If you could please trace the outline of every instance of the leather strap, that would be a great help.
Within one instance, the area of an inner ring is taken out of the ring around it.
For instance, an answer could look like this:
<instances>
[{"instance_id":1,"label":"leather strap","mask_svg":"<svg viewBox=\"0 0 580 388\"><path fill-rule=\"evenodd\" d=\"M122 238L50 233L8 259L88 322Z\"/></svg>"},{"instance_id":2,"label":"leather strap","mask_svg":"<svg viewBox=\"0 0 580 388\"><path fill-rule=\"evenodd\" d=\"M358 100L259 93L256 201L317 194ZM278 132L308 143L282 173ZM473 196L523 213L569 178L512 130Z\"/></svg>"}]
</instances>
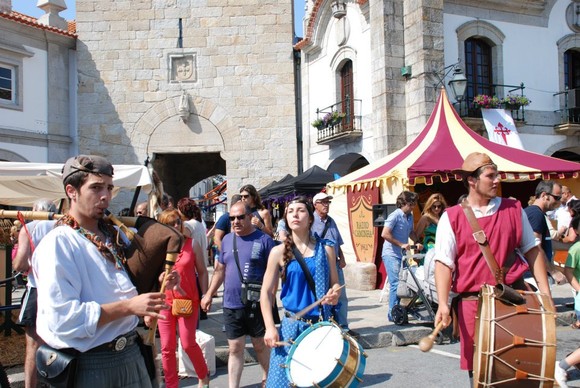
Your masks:
<instances>
[{"instance_id":1,"label":"leather strap","mask_svg":"<svg viewBox=\"0 0 580 388\"><path fill-rule=\"evenodd\" d=\"M239 260L237 245L237 236L234 232L233 237L233 252L238 271L239 276L241 284L242 283L244 283L244 281L241 270Z\"/></svg>"},{"instance_id":2,"label":"leather strap","mask_svg":"<svg viewBox=\"0 0 580 388\"><path fill-rule=\"evenodd\" d=\"M489 267L498 285L505 282L505 276L504 269L500 268L489 246L489 243L485 234L478 222L472 209L467 200L463 200L461 203L461 207L462 207L470 225L473 231L473 237L478 244Z\"/></svg>"}]
</instances>

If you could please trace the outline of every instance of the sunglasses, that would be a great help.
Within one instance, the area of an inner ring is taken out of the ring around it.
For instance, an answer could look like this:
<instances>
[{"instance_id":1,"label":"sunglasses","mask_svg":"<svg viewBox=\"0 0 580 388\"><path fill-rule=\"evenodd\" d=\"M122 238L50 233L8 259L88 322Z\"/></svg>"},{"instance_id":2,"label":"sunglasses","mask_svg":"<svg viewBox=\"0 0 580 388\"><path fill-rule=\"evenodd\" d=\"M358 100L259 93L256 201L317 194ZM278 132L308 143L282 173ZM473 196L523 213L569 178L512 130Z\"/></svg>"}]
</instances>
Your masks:
<instances>
[{"instance_id":1,"label":"sunglasses","mask_svg":"<svg viewBox=\"0 0 580 388\"><path fill-rule=\"evenodd\" d=\"M229 220L232 222L237 219L237 220L241 221L245 219L246 217L245 213L244 215L233 216L229 216Z\"/></svg>"},{"instance_id":2,"label":"sunglasses","mask_svg":"<svg viewBox=\"0 0 580 388\"><path fill-rule=\"evenodd\" d=\"M437 209L443 208L442 207L442 205L433 205L432 208Z\"/></svg>"},{"instance_id":3,"label":"sunglasses","mask_svg":"<svg viewBox=\"0 0 580 388\"><path fill-rule=\"evenodd\" d=\"M556 201L560 201L561 200L561 196L555 195L551 193L545 193L553 197Z\"/></svg>"},{"instance_id":4,"label":"sunglasses","mask_svg":"<svg viewBox=\"0 0 580 388\"><path fill-rule=\"evenodd\" d=\"M319 203L323 205L330 205L331 203L331 201L317 201L317 203Z\"/></svg>"},{"instance_id":5,"label":"sunglasses","mask_svg":"<svg viewBox=\"0 0 580 388\"><path fill-rule=\"evenodd\" d=\"M249 198L251 196L248 194L243 194L239 196L243 199Z\"/></svg>"}]
</instances>

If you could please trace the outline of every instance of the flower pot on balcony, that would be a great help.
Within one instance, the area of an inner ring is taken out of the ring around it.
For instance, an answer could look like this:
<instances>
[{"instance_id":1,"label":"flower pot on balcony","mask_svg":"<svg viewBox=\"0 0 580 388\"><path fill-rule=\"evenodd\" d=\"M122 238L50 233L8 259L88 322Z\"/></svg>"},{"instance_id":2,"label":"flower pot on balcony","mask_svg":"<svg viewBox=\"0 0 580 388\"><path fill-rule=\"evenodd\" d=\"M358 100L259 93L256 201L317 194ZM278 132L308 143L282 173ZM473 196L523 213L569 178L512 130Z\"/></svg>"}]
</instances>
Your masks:
<instances>
[{"instance_id":1,"label":"flower pot on balcony","mask_svg":"<svg viewBox=\"0 0 580 388\"><path fill-rule=\"evenodd\" d=\"M505 104L505 109L508 110L515 111L519 110L522 106L523 105L517 104Z\"/></svg>"}]
</instances>

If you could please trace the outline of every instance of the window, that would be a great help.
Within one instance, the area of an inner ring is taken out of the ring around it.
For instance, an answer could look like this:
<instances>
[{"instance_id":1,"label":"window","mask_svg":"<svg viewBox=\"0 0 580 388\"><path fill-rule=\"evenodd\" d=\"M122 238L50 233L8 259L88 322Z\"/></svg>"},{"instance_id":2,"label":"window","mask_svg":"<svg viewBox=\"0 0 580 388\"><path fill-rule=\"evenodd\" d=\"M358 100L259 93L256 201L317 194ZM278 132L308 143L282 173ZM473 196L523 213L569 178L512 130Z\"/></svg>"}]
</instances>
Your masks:
<instances>
[{"instance_id":1,"label":"window","mask_svg":"<svg viewBox=\"0 0 580 388\"><path fill-rule=\"evenodd\" d=\"M494 85L499 85L504 84L503 73L503 44L505 37L501 30L492 24L481 20L473 20L465 23L457 28L458 46L458 57L464 59L465 73L468 81L465 102L467 109L467 115L471 117L481 117L481 111L473 109L471 104L474 96L481 94L493 94L502 93L502 90L494 90Z\"/></svg>"},{"instance_id":2,"label":"window","mask_svg":"<svg viewBox=\"0 0 580 388\"><path fill-rule=\"evenodd\" d=\"M482 39L470 38L465 41L465 57L466 77L468 81L467 88L467 100L472 101L475 96L481 94L494 95L493 87L492 58L492 53L491 46Z\"/></svg>"},{"instance_id":3,"label":"window","mask_svg":"<svg viewBox=\"0 0 580 388\"><path fill-rule=\"evenodd\" d=\"M4 64L0 64L0 102L15 104L15 70L13 66L9 66Z\"/></svg>"},{"instance_id":4,"label":"window","mask_svg":"<svg viewBox=\"0 0 580 388\"><path fill-rule=\"evenodd\" d=\"M569 89L573 89L580 88L580 52L572 49L569 49L564 54L564 82L565 88Z\"/></svg>"},{"instance_id":5,"label":"window","mask_svg":"<svg viewBox=\"0 0 580 388\"><path fill-rule=\"evenodd\" d=\"M352 129L354 120L354 101L353 97L354 93L353 78L353 66L352 61L348 60L344 64L340 71L341 85L341 106L342 112L346 114L345 118L343 120L343 129Z\"/></svg>"}]
</instances>

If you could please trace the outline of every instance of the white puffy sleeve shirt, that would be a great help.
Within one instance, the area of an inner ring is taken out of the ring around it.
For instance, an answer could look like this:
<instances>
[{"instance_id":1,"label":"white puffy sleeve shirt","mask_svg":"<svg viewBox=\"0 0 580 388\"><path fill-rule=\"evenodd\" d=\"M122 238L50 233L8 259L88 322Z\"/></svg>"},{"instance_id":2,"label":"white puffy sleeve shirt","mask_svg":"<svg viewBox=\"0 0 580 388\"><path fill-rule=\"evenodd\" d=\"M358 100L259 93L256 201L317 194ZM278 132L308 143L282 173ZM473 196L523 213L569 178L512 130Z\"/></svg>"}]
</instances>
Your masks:
<instances>
[{"instance_id":1,"label":"white puffy sleeve shirt","mask_svg":"<svg viewBox=\"0 0 580 388\"><path fill-rule=\"evenodd\" d=\"M457 255L457 245L454 232L451 227L450 221L447 212L442 214L438 223L435 242L435 260L443 263L453 271L455 271L455 259ZM531 225L524 211L521 212L522 228L522 235L519 250L525 254L531 249L539 244L535 239ZM478 208L472 208L476 217L479 218L486 216L491 216L497 212L501 203L501 197L496 197L491 199L484 214Z\"/></svg>"},{"instance_id":2,"label":"white puffy sleeve shirt","mask_svg":"<svg viewBox=\"0 0 580 388\"><path fill-rule=\"evenodd\" d=\"M97 247L77 231L68 226L59 226L45 236L35 250L32 260L34 270L37 277L38 299L37 332L46 343L55 348L74 348L80 351L85 351L110 341L118 336L131 331L137 326L138 320L136 316L125 317L97 327L101 311L100 305L130 299L138 294L125 270L115 268L115 264L108 260L98 251Z\"/></svg>"}]
</instances>

